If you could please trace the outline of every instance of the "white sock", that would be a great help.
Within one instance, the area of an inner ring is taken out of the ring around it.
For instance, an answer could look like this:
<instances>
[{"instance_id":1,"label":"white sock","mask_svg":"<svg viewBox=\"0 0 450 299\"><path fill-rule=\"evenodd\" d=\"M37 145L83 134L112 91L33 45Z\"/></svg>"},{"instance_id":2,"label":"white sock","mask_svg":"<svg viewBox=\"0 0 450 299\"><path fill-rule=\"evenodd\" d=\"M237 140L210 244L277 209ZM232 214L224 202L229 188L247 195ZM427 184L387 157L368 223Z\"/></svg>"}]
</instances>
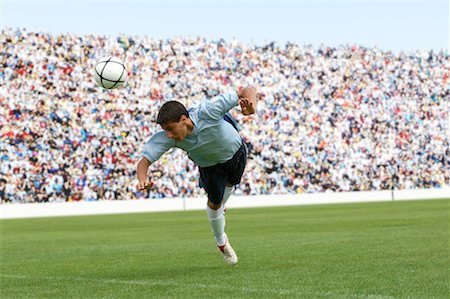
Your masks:
<instances>
[{"instance_id":1,"label":"white sock","mask_svg":"<svg viewBox=\"0 0 450 299\"><path fill-rule=\"evenodd\" d=\"M206 207L209 222L217 244L220 246L224 245L226 241L224 232L225 222L224 212L224 208L223 204L218 210L215 210L211 209L207 204L207 209Z\"/></svg>"},{"instance_id":2,"label":"white sock","mask_svg":"<svg viewBox=\"0 0 450 299\"><path fill-rule=\"evenodd\" d=\"M224 194L222 203L223 207L231 195L234 189L234 186L228 187L229 186L225 186Z\"/></svg>"}]
</instances>

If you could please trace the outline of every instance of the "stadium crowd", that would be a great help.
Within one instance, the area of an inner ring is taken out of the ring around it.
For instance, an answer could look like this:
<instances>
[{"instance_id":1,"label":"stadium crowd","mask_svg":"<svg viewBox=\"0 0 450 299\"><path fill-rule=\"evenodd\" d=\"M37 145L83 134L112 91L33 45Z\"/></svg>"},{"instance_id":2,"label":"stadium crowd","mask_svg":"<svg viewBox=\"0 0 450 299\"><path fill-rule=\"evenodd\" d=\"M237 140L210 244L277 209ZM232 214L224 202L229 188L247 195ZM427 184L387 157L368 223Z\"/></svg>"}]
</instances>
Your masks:
<instances>
[{"instance_id":1,"label":"stadium crowd","mask_svg":"<svg viewBox=\"0 0 450 299\"><path fill-rule=\"evenodd\" d=\"M258 89L260 100L256 116L243 117L237 108L233 113L242 126L241 134L249 148L249 160L243 180L235 192L243 195L369 190L431 188L449 185L449 150L448 117L450 93L450 54L443 52L423 51L394 53L355 45L335 47L300 45L289 43L282 47L273 43L263 46L246 45L236 41L212 40L188 37L163 40L128 36L110 37L100 36L54 35L42 32L30 32L24 29L5 29L0 37L0 190L1 202L85 201L142 198L187 197L204 194L198 186L198 172L196 167L181 150L173 149L151 167L154 187L144 194L135 189L135 170L144 142L160 128L154 122L159 108L165 101L175 99L190 106L208 97L247 85L253 85ZM93 76L94 65L99 58L111 54L120 57L128 67L129 81L125 86L112 91L103 90L96 85Z\"/></svg>"}]
</instances>

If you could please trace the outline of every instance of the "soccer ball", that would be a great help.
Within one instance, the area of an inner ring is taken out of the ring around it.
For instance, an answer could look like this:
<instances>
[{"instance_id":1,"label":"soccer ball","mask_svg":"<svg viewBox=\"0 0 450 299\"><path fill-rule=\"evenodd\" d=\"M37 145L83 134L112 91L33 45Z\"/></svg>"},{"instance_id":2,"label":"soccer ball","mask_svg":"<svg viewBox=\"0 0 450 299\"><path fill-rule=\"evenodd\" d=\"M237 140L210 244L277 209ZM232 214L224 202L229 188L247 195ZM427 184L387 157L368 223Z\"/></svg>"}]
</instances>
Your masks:
<instances>
[{"instance_id":1,"label":"soccer ball","mask_svg":"<svg viewBox=\"0 0 450 299\"><path fill-rule=\"evenodd\" d=\"M122 85L126 82L127 78L127 71L124 65L120 59L116 57L112 56L108 56L100 59L97 63L95 67L95 71L94 75L96 83L100 86L106 89L114 89Z\"/></svg>"}]
</instances>

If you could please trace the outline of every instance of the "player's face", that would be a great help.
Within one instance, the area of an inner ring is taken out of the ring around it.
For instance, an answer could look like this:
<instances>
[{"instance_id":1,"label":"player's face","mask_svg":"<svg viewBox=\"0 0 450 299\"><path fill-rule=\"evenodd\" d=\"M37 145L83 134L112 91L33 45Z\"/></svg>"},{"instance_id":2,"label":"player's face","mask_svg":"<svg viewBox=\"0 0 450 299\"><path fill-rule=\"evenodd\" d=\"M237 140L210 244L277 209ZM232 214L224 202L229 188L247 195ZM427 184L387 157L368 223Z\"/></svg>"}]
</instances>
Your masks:
<instances>
[{"instance_id":1,"label":"player's face","mask_svg":"<svg viewBox=\"0 0 450 299\"><path fill-rule=\"evenodd\" d=\"M185 122L183 118L179 120L181 121L176 122L172 122L162 125L163 130L166 132L167 137L173 139L177 141L183 141L185 137L189 134L189 131Z\"/></svg>"}]
</instances>

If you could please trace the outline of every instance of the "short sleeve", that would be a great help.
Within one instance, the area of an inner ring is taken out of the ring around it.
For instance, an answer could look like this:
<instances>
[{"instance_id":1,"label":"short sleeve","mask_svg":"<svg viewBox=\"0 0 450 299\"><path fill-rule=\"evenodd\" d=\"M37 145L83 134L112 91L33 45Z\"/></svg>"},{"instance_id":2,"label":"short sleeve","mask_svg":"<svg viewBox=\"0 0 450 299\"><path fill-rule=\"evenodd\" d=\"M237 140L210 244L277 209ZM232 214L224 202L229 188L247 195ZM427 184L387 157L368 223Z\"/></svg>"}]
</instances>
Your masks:
<instances>
[{"instance_id":1,"label":"short sleeve","mask_svg":"<svg viewBox=\"0 0 450 299\"><path fill-rule=\"evenodd\" d=\"M144 145L143 156L148 159L152 164L159 159L162 155L175 145L175 141L167 137L164 131L160 131L151 137L148 142Z\"/></svg>"}]
</instances>

